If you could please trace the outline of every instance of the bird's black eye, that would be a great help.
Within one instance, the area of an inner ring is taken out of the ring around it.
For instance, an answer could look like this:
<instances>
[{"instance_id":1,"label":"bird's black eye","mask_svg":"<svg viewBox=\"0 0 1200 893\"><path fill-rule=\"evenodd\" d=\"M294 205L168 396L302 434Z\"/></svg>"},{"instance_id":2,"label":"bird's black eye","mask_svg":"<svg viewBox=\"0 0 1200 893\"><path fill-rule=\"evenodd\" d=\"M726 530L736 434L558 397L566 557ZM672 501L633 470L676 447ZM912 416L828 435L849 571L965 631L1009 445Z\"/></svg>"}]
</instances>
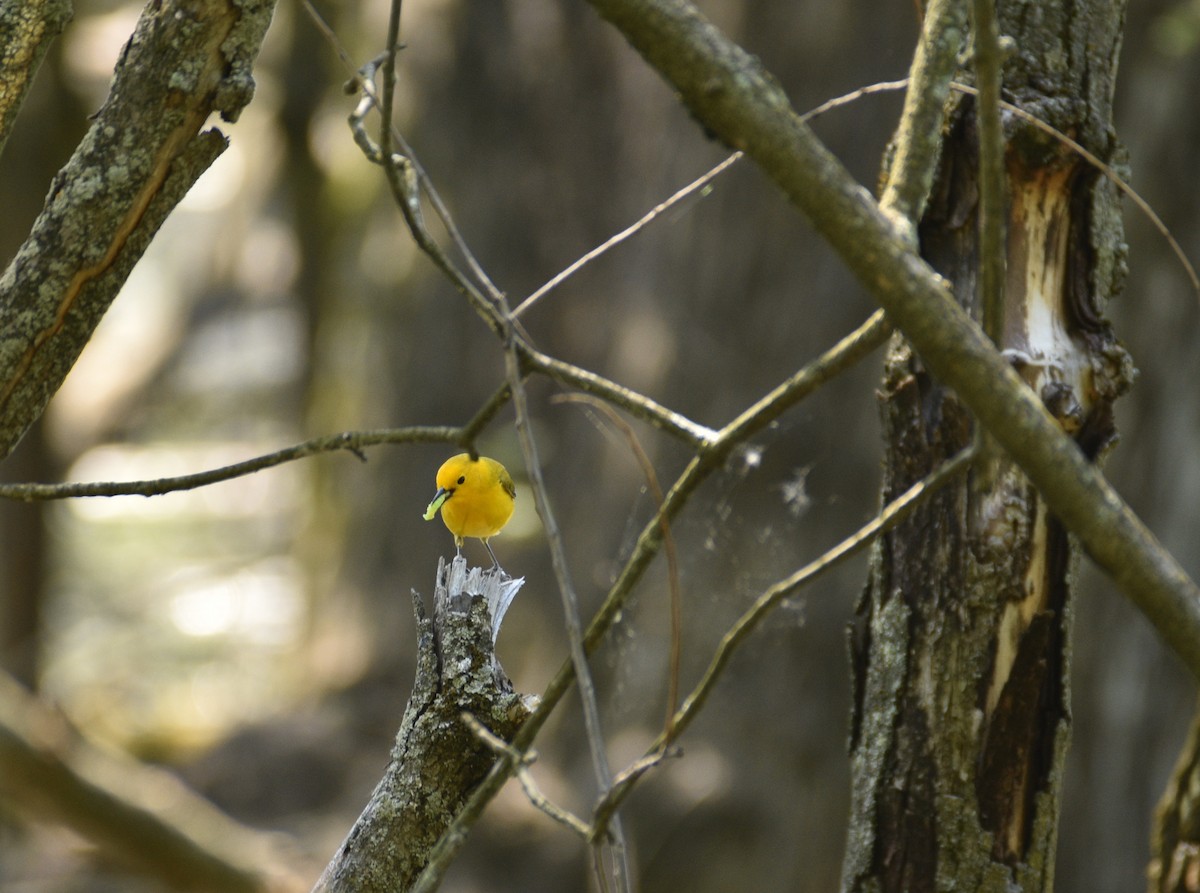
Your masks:
<instances>
[{"instance_id":1,"label":"bird's black eye","mask_svg":"<svg viewBox=\"0 0 1200 893\"><path fill-rule=\"evenodd\" d=\"M460 476L457 481L458 486L459 485L463 485L465 482L465 476Z\"/></svg>"}]
</instances>

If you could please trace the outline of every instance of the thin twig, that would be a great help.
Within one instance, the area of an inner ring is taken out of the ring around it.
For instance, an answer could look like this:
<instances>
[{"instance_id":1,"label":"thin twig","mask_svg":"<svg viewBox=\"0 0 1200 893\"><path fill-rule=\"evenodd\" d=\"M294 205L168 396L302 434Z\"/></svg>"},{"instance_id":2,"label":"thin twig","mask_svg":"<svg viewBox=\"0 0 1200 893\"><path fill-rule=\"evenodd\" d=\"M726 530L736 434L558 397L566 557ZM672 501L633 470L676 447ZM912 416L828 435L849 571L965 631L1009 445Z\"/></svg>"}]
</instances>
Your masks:
<instances>
[{"instance_id":1,"label":"thin twig","mask_svg":"<svg viewBox=\"0 0 1200 893\"><path fill-rule=\"evenodd\" d=\"M180 476L125 482L71 482L59 484L29 483L0 484L0 497L27 502L82 497L104 497L130 495L154 496L201 487L243 476L288 462L322 453L347 450L363 460L362 449L373 445L405 443L462 443L464 428L418 426L414 427L353 431L319 437L270 453L218 468Z\"/></svg>"},{"instance_id":2,"label":"thin twig","mask_svg":"<svg viewBox=\"0 0 1200 893\"><path fill-rule=\"evenodd\" d=\"M594 773L600 796L605 795L611 786L612 779L599 712L598 702L584 644L579 606L566 558L565 549L542 477L537 445L532 433L518 353L511 340L516 335L510 330L505 354L507 375L516 415L515 424L538 515L542 520L562 603L571 661L579 692ZM614 816L610 824L613 880L618 893L628 893L631 889L627 847L619 817ZM502 314L508 320L506 303L501 295L499 302ZM601 872L598 877L603 886L605 875ZM602 859L597 852L598 865Z\"/></svg>"},{"instance_id":3,"label":"thin twig","mask_svg":"<svg viewBox=\"0 0 1200 893\"><path fill-rule=\"evenodd\" d=\"M678 703L682 641L682 597L676 544L668 520L659 514L664 547L668 568L668 582L670 613L670 635L668 665L668 684L666 714L664 732L669 733ZM660 512L665 499L653 465L632 428L612 407L591 396L575 394L556 397L554 402L576 402L590 406L604 414L612 424L620 430L641 469L654 500L656 515Z\"/></svg>"},{"instance_id":4,"label":"thin twig","mask_svg":"<svg viewBox=\"0 0 1200 893\"><path fill-rule=\"evenodd\" d=\"M664 212L706 186L742 158L742 151L733 154L648 211L635 222L585 254L549 280L518 304L511 316L518 317L584 267L645 228ZM800 115L800 120L810 121L831 110L844 106L876 92L899 89L907 83L906 79L899 82L872 84L833 98ZM930 91L918 91L928 105ZM931 168L936 166L937 154L932 152ZM947 81L953 72L953 66L946 74ZM932 181L932 169L926 179ZM925 192L930 189L926 181ZM925 156L921 156L923 164Z\"/></svg>"},{"instance_id":5,"label":"thin twig","mask_svg":"<svg viewBox=\"0 0 1200 893\"><path fill-rule=\"evenodd\" d=\"M570 812L554 803L541 792L527 767L536 760L536 754L531 750L522 753L491 731L472 713L464 711L461 715L463 721L479 739L497 754L510 760L515 769L516 776L531 804L555 821L589 842L593 839L593 827Z\"/></svg>"},{"instance_id":6,"label":"thin twig","mask_svg":"<svg viewBox=\"0 0 1200 893\"><path fill-rule=\"evenodd\" d=\"M813 561L786 578L769 587L723 636L704 675L678 711L669 729L658 737L642 758L618 776L609 794L609 802L600 803L595 812L594 827L601 827L601 818L619 806L648 769L653 768L698 715L736 650L772 611L801 588L861 550L905 519L930 496L965 470L977 457L973 446L965 449L892 501L870 522Z\"/></svg>"},{"instance_id":7,"label":"thin twig","mask_svg":"<svg viewBox=\"0 0 1200 893\"><path fill-rule=\"evenodd\" d=\"M72 498L135 495L148 497L193 489L241 477L293 461L324 453L346 450L365 462L364 447L386 444L415 443L448 443L470 448L480 433L511 397L506 382L485 403L471 420L459 427L420 426L344 432L315 438L277 451L218 468L184 475L154 479L118 482L12 483L0 484L0 497L27 502Z\"/></svg>"},{"instance_id":8,"label":"thin twig","mask_svg":"<svg viewBox=\"0 0 1200 893\"><path fill-rule=\"evenodd\" d=\"M513 316L517 318L551 291L587 264L635 234L663 213L697 191L702 189L742 157L742 153L735 152L707 172L654 207L636 222L582 256L533 292L514 309Z\"/></svg>"},{"instance_id":9,"label":"thin twig","mask_svg":"<svg viewBox=\"0 0 1200 893\"><path fill-rule=\"evenodd\" d=\"M860 360L881 343L888 329L881 313L876 313L858 330L821 355L724 428L710 443L699 449L666 494L657 515L645 524L628 559L584 633L584 646L589 652L595 649L617 619L636 583L642 578L662 543L659 517L674 520L699 486L724 463L736 447L829 379ZM487 805L514 771L510 760L502 758L495 764L429 854L429 863L413 888L412 893L431 893L465 842L467 830L476 823ZM513 746L518 752L527 750L574 681L574 664L568 660L552 679L543 693L539 706L514 737Z\"/></svg>"}]
</instances>

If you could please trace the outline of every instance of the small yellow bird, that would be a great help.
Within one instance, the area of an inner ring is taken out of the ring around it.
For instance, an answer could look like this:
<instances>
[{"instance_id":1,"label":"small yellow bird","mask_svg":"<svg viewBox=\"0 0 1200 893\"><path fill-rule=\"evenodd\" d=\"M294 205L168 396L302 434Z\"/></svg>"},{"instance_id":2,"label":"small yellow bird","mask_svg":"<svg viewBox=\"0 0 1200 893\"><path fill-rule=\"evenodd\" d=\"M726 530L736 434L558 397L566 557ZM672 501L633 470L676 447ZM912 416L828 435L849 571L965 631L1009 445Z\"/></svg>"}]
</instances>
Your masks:
<instances>
[{"instance_id":1,"label":"small yellow bird","mask_svg":"<svg viewBox=\"0 0 1200 893\"><path fill-rule=\"evenodd\" d=\"M488 540L502 530L513 515L516 491L511 476L502 464L492 459L463 453L448 459L439 469L436 476L437 491L422 518L431 521L440 508L443 522L452 534L459 554L465 537L480 538L492 557L495 568L501 568Z\"/></svg>"}]
</instances>

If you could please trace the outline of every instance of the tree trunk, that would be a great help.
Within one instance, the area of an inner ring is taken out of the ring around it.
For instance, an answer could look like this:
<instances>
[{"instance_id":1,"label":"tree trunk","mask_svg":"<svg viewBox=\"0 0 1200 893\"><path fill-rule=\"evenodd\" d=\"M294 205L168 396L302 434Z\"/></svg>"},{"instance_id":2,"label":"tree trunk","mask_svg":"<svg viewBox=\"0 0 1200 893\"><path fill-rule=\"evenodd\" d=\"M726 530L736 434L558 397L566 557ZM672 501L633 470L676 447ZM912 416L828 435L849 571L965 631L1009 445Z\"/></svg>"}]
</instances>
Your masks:
<instances>
[{"instance_id":1,"label":"tree trunk","mask_svg":"<svg viewBox=\"0 0 1200 893\"><path fill-rule=\"evenodd\" d=\"M1069 734L1069 641L1075 546L1031 485L1008 459L989 455L962 482L946 488L878 544L850 638L856 686L851 731L852 809L842 883L846 891L1052 890L1062 768ZM1102 315L1123 277L1123 234L1114 187L1073 149L1020 117L1004 111L1007 240L1003 316L998 345L1085 454L1094 459L1113 441L1112 402L1129 384L1132 368ZM1002 96L1108 160L1117 149L1111 133L1111 101L1124 4L1060 1L998 3L1000 33L1014 39L1016 50L1004 64ZM889 352L880 399L887 448L883 500L890 500L972 441L972 419L955 394L933 379L908 343L897 339ZM952 103L938 176L920 230L921 254L950 281L958 301L979 319L979 150L973 98L959 97Z\"/></svg>"}]
</instances>

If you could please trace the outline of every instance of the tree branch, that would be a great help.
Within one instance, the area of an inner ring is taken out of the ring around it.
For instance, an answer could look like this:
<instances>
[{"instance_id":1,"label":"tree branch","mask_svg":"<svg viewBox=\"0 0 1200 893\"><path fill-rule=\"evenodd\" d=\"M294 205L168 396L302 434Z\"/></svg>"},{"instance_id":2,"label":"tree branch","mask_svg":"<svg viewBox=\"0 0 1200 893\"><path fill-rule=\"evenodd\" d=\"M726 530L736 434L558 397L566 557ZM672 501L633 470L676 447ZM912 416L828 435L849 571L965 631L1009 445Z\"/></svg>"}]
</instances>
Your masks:
<instances>
[{"instance_id":1,"label":"tree branch","mask_svg":"<svg viewBox=\"0 0 1200 893\"><path fill-rule=\"evenodd\" d=\"M275 0L167 0L148 4L119 61L111 93L73 157L54 179L47 203L27 239L0 280L0 458L8 454L62 382L129 273L165 218L226 146L226 138L215 129L201 130L212 113L234 121L254 93L250 69L270 18Z\"/></svg>"},{"instance_id":2,"label":"tree branch","mask_svg":"<svg viewBox=\"0 0 1200 893\"><path fill-rule=\"evenodd\" d=\"M805 367L724 428L714 440L695 455L667 493L654 517L646 522L623 569L584 633L584 646L589 653L595 649L616 620L635 586L652 562L662 543L662 520L673 521L696 490L736 449L787 409L866 356L885 339L888 330L881 313L876 313L862 326ZM515 770L513 760L507 755L498 759L487 777L479 785L430 854L430 861L412 888L412 893L428 893L436 889L441 877L465 841L467 830L477 821L486 806ZM568 659L548 685L539 705L512 740L514 753L526 752L574 680L574 664Z\"/></svg>"},{"instance_id":3,"label":"tree branch","mask_svg":"<svg viewBox=\"0 0 1200 893\"><path fill-rule=\"evenodd\" d=\"M781 88L760 63L723 35L685 0L590 0L677 91L693 115L729 146L745 151L807 217L918 350L933 373L956 390L971 410L1038 488L1057 517L1075 534L1085 549L1153 623L1166 642L1200 680L1200 590L1051 417L950 294L945 282L913 251L879 207L794 112Z\"/></svg>"},{"instance_id":4,"label":"tree branch","mask_svg":"<svg viewBox=\"0 0 1200 893\"><path fill-rule=\"evenodd\" d=\"M889 168L889 177L879 204L902 230L906 240L915 247L917 243L916 227L922 217L938 164L942 135L941 131L950 84L957 67L957 57L965 38L966 17L964 0L933 0L926 9L921 35L910 71L903 109L895 140L895 153Z\"/></svg>"},{"instance_id":5,"label":"tree branch","mask_svg":"<svg viewBox=\"0 0 1200 893\"><path fill-rule=\"evenodd\" d=\"M31 84L52 40L62 32L72 15L71 0L1 0L0 5L0 155Z\"/></svg>"},{"instance_id":6,"label":"tree branch","mask_svg":"<svg viewBox=\"0 0 1200 893\"><path fill-rule=\"evenodd\" d=\"M362 448L387 443L465 443L468 426L461 428L433 427L417 427L346 432L318 437L277 451L218 468L179 476L147 480L116 482L70 482L59 484L31 483L0 484L0 497L29 502L35 501L84 497L106 497L128 495L152 496L193 489L240 477L299 459L323 453L346 450L363 459Z\"/></svg>"},{"instance_id":7,"label":"tree branch","mask_svg":"<svg viewBox=\"0 0 1200 893\"><path fill-rule=\"evenodd\" d=\"M359 818L314 887L314 893L381 893L406 890L430 858L430 849L459 812L464 800L496 760L492 749L462 718L465 711L503 741L508 741L530 712L525 700L516 695L495 657L491 604L513 594L511 588L522 584L499 573L469 571L460 555L448 567L439 560L432 618L427 616L419 595L413 592L418 634L417 673L388 767Z\"/></svg>"},{"instance_id":8,"label":"tree branch","mask_svg":"<svg viewBox=\"0 0 1200 893\"><path fill-rule=\"evenodd\" d=\"M113 757L90 746L62 716L46 708L9 677L0 675L0 797L33 816L52 819L71 828L100 848L104 854L182 890L234 893L279 893L303 889L295 854L283 852L284 837L252 830L232 820L184 786L170 773Z\"/></svg>"},{"instance_id":9,"label":"tree branch","mask_svg":"<svg viewBox=\"0 0 1200 893\"><path fill-rule=\"evenodd\" d=\"M703 676L644 756L619 775L608 796L597 805L593 819L595 830L603 829L609 815L622 803L645 773L659 763L670 747L696 718L736 650L769 614L785 600L826 572L853 556L904 520L930 496L963 472L976 458L975 450L968 447L885 506L874 519L814 560L764 591L723 636Z\"/></svg>"},{"instance_id":10,"label":"tree branch","mask_svg":"<svg viewBox=\"0 0 1200 893\"><path fill-rule=\"evenodd\" d=\"M540 459L530 423L518 352L511 339L516 335L510 330L505 366L516 414L516 428L538 515L542 522L551 553L551 560L561 599L571 661L578 687L593 770L600 796L606 795L613 782L595 688L583 641L582 624L578 600L567 561L565 548L541 474ZM612 826L611 867L616 893L627 893L631 889L630 870L622 823L614 815ZM598 872L603 861L603 848L597 845L594 851ZM501 295L499 301L505 319L511 321L506 302ZM602 889L608 889L604 874L598 879Z\"/></svg>"}]
</instances>

